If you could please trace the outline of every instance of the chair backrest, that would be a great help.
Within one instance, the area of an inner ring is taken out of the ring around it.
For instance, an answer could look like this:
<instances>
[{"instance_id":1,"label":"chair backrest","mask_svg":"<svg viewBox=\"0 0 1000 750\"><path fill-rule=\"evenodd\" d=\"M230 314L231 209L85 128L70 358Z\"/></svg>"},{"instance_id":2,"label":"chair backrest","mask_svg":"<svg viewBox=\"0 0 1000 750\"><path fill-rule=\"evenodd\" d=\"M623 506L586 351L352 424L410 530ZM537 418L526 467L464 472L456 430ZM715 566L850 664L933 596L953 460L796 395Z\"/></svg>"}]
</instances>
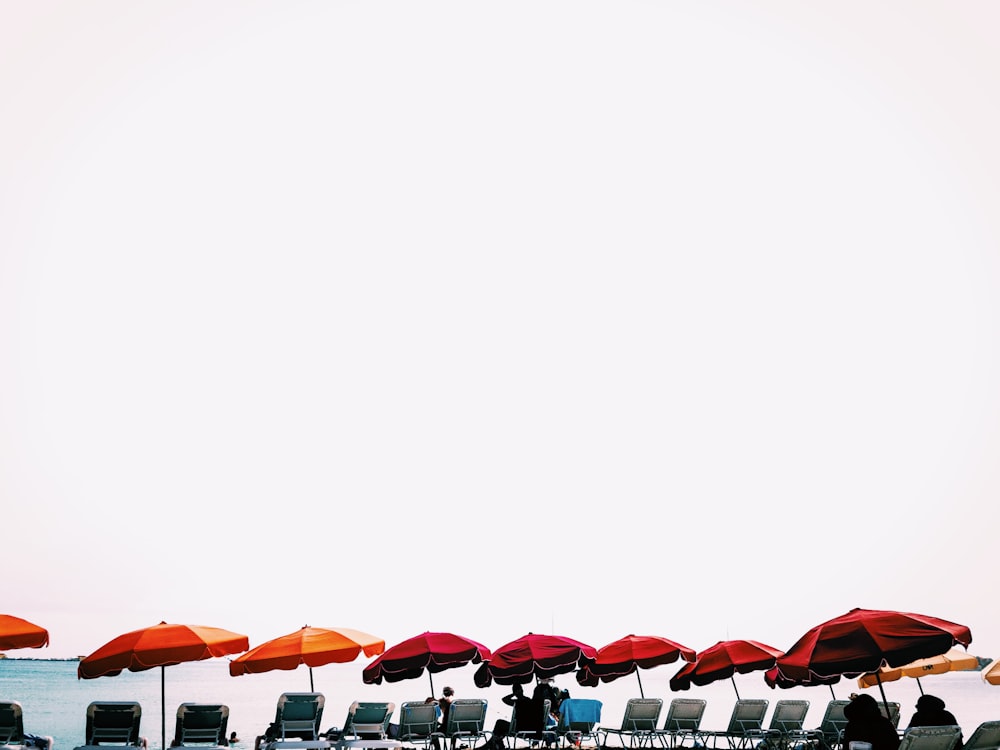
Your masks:
<instances>
[{"instance_id":1,"label":"chair backrest","mask_svg":"<svg viewBox=\"0 0 1000 750\"><path fill-rule=\"evenodd\" d=\"M539 703L537 699L531 698L529 699L519 700L514 704L511 721L511 726L508 733L516 736L529 737L533 739L541 739L542 733L547 727L552 705L551 699L545 698Z\"/></svg>"},{"instance_id":2,"label":"chair backrest","mask_svg":"<svg viewBox=\"0 0 1000 750\"><path fill-rule=\"evenodd\" d=\"M395 704L391 702L356 702L350 706L344 729L344 734L353 735L361 739L382 739L386 738Z\"/></svg>"},{"instance_id":3,"label":"chair backrest","mask_svg":"<svg viewBox=\"0 0 1000 750\"><path fill-rule=\"evenodd\" d=\"M692 732L699 729L708 702L703 699L674 698L669 705L668 712L662 729L667 732Z\"/></svg>"},{"instance_id":4,"label":"chair backrest","mask_svg":"<svg viewBox=\"0 0 1000 750\"><path fill-rule=\"evenodd\" d=\"M309 741L318 739L320 724L325 703L325 696L320 693L283 693L279 698L277 706L275 723L278 728L281 738L295 737Z\"/></svg>"},{"instance_id":5,"label":"chair backrest","mask_svg":"<svg viewBox=\"0 0 1000 750\"><path fill-rule=\"evenodd\" d=\"M737 699L726 733L734 735L743 735L762 728L769 701L761 699Z\"/></svg>"},{"instance_id":6,"label":"chair backrest","mask_svg":"<svg viewBox=\"0 0 1000 750\"><path fill-rule=\"evenodd\" d=\"M97 701L89 704L86 715L85 744L90 745L110 744L131 745L141 744L139 730L141 718L141 705L136 702L121 702Z\"/></svg>"},{"instance_id":7,"label":"chair backrest","mask_svg":"<svg viewBox=\"0 0 1000 750\"><path fill-rule=\"evenodd\" d=\"M459 732L478 735L483 733L486 715L487 703L486 699L454 699L450 705L445 733L449 736Z\"/></svg>"},{"instance_id":8,"label":"chair backrest","mask_svg":"<svg viewBox=\"0 0 1000 750\"><path fill-rule=\"evenodd\" d=\"M811 702L804 700L778 700L775 705L769 727L772 730L785 734L802 728Z\"/></svg>"},{"instance_id":9,"label":"chair backrest","mask_svg":"<svg viewBox=\"0 0 1000 750\"><path fill-rule=\"evenodd\" d=\"M626 704L621 727L621 732L643 732L656 730L663 703L662 699L656 698L646 699L642 698L638 699L628 699Z\"/></svg>"},{"instance_id":10,"label":"chair backrest","mask_svg":"<svg viewBox=\"0 0 1000 750\"><path fill-rule=\"evenodd\" d=\"M437 709L435 703L415 702L403 702L400 708L399 720L398 739L404 742L411 740L428 738L437 728Z\"/></svg>"},{"instance_id":11,"label":"chair backrest","mask_svg":"<svg viewBox=\"0 0 1000 750\"><path fill-rule=\"evenodd\" d=\"M847 723L847 719L844 713L844 709L851 702L848 700L831 700L827 705L819 730L830 747L838 742Z\"/></svg>"},{"instance_id":12,"label":"chair backrest","mask_svg":"<svg viewBox=\"0 0 1000 750\"><path fill-rule=\"evenodd\" d=\"M557 731L563 733L568 731L589 733L600 722L602 701L594 699L577 699L569 698L562 701L559 707L559 722Z\"/></svg>"},{"instance_id":13,"label":"chair backrest","mask_svg":"<svg viewBox=\"0 0 1000 750\"><path fill-rule=\"evenodd\" d=\"M964 744L963 750L1000 750L1000 721L987 721L980 724Z\"/></svg>"},{"instance_id":14,"label":"chair backrest","mask_svg":"<svg viewBox=\"0 0 1000 750\"><path fill-rule=\"evenodd\" d=\"M928 726L926 727L915 727L906 731L899 746L899 750L953 750L961 736L961 729L957 726Z\"/></svg>"},{"instance_id":15,"label":"chair backrest","mask_svg":"<svg viewBox=\"0 0 1000 750\"><path fill-rule=\"evenodd\" d=\"M900 703L896 702L888 702L888 712L886 709L886 704L882 702L879 702L879 708L883 715L888 717L894 726L898 727L900 716Z\"/></svg>"},{"instance_id":16,"label":"chair backrest","mask_svg":"<svg viewBox=\"0 0 1000 750\"><path fill-rule=\"evenodd\" d=\"M226 736L229 714L229 707L223 704L181 703L177 710L174 740L174 744L179 746L196 745L229 745Z\"/></svg>"},{"instance_id":17,"label":"chair backrest","mask_svg":"<svg viewBox=\"0 0 1000 750\"><path fill-rule=\"evenodd\" d=\"M24 739L23 724L23 713L21 704L15 701L0 701L0 745L5 744L18 745L23 744Z\"/></svg>"}]
</instances>

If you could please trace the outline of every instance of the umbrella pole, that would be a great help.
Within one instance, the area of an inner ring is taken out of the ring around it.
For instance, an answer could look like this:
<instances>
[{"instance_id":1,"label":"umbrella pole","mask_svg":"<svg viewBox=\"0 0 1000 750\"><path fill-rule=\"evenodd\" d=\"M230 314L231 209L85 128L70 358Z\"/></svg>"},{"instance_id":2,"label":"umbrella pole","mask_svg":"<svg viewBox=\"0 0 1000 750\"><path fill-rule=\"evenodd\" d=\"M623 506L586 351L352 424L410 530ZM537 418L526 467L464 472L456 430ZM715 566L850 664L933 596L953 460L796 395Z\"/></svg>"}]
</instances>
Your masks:
<instances>
[{"instance_id":1,"label":"umbrella pole","mask_svg":"<svg viewBox=\"0 0 1000 750\"><path fill-rule=\"evenodd\" d=\"M921 696L925 695L919 678L915 678L921 695Z\"/></svg>"},{"instance_id":2,"label":"umbrella pole","mask_svg":"<svg viewBox=\"0 0 1000 750\"><path fill-rule=\"evenodd\" d=\"M161 750L165 750L166 746L165 739L165 667L161 665Z\"/></svg>"},{"instance_id":3,"label":"umbrella pole","mask_svg":"<svg viewBox=\"0 0 1000 750\"><path fill-rule=\"evenodd\" d=\"M828 687L831 693L831 698L836 701L836 696L831 683Z\"/></svg>"},{"instance_id":4,"label":"umbrella pole","mask_svg":"<svg viewBox=\"0 0 1000 750\"><path fill-rule=\"evenodd\" d=\"M430 687L431 691L430 695L433 699L436 695L436 694L433 687L433 676L429 669L428 672L430 683Z\"/></svg>"},{"instance_id":5,"label":"umbrella pole","mask_svg":"<svg viewBox=\"0 0 1000 750\"><path fill-rule=\"evenodd\" d=\"M313 671L311 665L309 668L310 688L310 692L315 692L314 688L313 675Z\"/></svg>"},{"instance_id":6,"label":"umbrella pole","mask_svg":"<svg viewBox=\"0 0 1000 750\"><path fill-rule=\"evenodd\" d=\"M642 698L644 698L644 694L642 686L641 679L639 672L637 668L636 673L636 674L639 686L641 699Z\"/></svg>"},{"instance_id":7,"label":"umbrella pole","mask_svg":"<svg viewBox=\"0 0 1000 750\"><path fill-rule=\"evenodd\" d=\"M878 671L875 672L879 689L882 696L883 703L885 707L886 712L886 716L888 716L888 702L884 690L883 684L881 680L880 675Z\"/></svg>"},{"instance_id":8,"label":"umbrella pole","mask_svg":"<svg viewBox=\"0 0 1000 750\"><path fill-rule=\"evenodd\" d=\"M740 698L734 677L732 675L731 678L730 678L734 688L735 693L736 692L737 699L739 702Z\"/></svg>"}]
</instances>

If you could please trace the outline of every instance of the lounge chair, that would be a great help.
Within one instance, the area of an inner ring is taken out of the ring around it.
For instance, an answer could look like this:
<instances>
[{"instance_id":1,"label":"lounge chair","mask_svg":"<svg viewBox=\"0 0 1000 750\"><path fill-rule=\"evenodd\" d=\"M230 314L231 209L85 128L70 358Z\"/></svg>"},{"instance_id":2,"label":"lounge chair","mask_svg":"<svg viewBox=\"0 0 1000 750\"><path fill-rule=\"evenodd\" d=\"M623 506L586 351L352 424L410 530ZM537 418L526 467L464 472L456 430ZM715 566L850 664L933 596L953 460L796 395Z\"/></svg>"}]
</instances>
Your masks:
<instances>
[{"instance_id":1,"label":"lounge chair","mask_svg":"<svg viewBox=\"0 0 1000 750\"><path fill-rule=\"evenodd\" d=\"M326 739L320 737L319 729L325 703L325 696L320 693L284 693L279 696L274 720L263 735L257 738L255 745L263 750L290 750L294 748L301 750L326 750L332 744Z\"/></svg>"},{"instance_id":2,"label":"lounge chair","mask_svg":"<svg viewBox=\"0 0 1000 750\"><path fill-rule=\"evenodd\" d=\"M769 725L766 729L748 731L750 743L757 747L769 748L771 750L784 750L790 746L790 738L792 734L802 731L804 722L810 703L805 700L778 700L775 705Z\"/></svg>"},{"instance_id":3,"label":"lounge chair","mask_svg":"<svg viewBox=\"0 0 1000 750\"><path fill-rule=\"evenodd\" d=\"M957 726L931 726L926 727L915 727L907 730L903 736L898 750L953 750L961 736L961 729Z\"/></svg>"},{"instance_id":4,"label":"lounge chair","mask_svg":"<svg viewBox=\"0 0 1000 750\"><path fill-rule=\"evenodd\" d=\"M886 710L886 704L882 702L878 703L881 712L890 719L894 727L898 727L900 716L900 703L896 702L888 702L888 710Z\"/></svg>"},{"instance_id":5,"label":"lounge chair","mask_svg":"<svg viewBox=\"0 0 1000 750\"><path fill-rule=\"evenodd\" d=\"M545 698L539 707L533 700L527 703L519 702L515 704L512 714L511 725L507 735L511 740L511 748L517 748L519 740L523 740L528 747L539 742L544 742L547 746L556 742L558 736L554 728L550 729L548 725L551 711L551 701ZM525 705L531 705L537 713L533 716L527 716L523 715Z\"/></svg>"},{"instance_id":6,"label":"lounge chair","mask_svg":"<svg viewBox=\"0 0 1000 750\"><path fill-rule=\"evenodd\" d=\"M85 735L85 743L82 747L87 748L99 746L116 745L145 748L147 744L146 739L140 735L140 726L142 713L140 704L136 702L115 702L97 701L89 704L86 714Z\"/></svg>"},{"instance_id":7,"label":"lounge chair","mask_svg":"<svg viewBox=\"0 0 1000 750\"><path fill-rule=\"evenodd\" d=\"M661 729L655 733L664 748L674 748L683 746L689 740L692 746L698 743L698 734L707 704L707 700L701 699L676 698L672 700L668 707L668 712Z\"/></svg>"},{"instance_id":8,"label":"lounge chair","mask_svg":"<svg viewBox=\"0 0 1000 750\"><path fill-rule=\"evenodd\" d=\"M38 736L24 733L23 722L23 712L21 704L15 701L0 701L0 746L7 750L20 750L24 748L39 748L39 750L51 750L53 743L52 736Z\"/></svg>"},{"instance_id":9,"label":"lounge chair","mask_svg":"<svg viewBox=\"0 0 1000 750\"><path fill-rule=\"evenodd\" d=\"M229 714L229 707L221 704L183 703L177 708L174 739L171 747L228 748L227 730Z\"/></svg>"},{"instance_id":10,"label":"lounge chair","mask_svg":"<svg viewBox=\"0 0 1000 750\"><path fill-rule=\"evenodd\" d=\"M647 699L643 698L637 699L633 698L626 702L621 728L608 728L604 729L606 743L609 736L616 736L622 747L626 746L633 748L653 745L657 735L657 726L663 703L662 699L655 698Z\"/></svg>"},{"instance_id":11,"label":"lounge chair","mask_svg":"<svg viewBox=\"0 0 1000 750\"><path fill-rule=\"evenodd\" d=\"M1000 750L1000 721L987 721L980 724L964 744L963 750Z\"/></svg>"},{"instance_id":12,"label":"lounge chair","mask_svg":"<svg viewBox=\"0 0 1000 750\"><path fill-rule=\"evenodd\" d=\"M395 708L395 704L391 702L361 702L355 701L349 708L348 715L340 735L340 740L383 740L387 738L391 718Z\"/></svg>"},{"instance_id":13,"label":"lounge chair","mask_svg":"<svg viewBox=\"0 0 1000 750\"><path fill-rule=\"evenodd\" d=\"M400 708L397 737L400 742L416 745L422 745L425 749L429 746L437 729L438 721L436 704L423 702L403 702Z\"/></svg>"},{"instance_id":14,"label":"lounge chair","mask_svg":"<svg viewBox=\"0 0 1000 750\"><path fill-rule=\"evenodd\" d=\"M828 703L819 727L814 729L805 729L789 732L789 744L803 746L807 745L818 750L838 750L841 744L841 740L847 720L844 714L844 708L851 702L848 700L832 700Z\"/></svg>"},{"instance_id":15,"label":"lounge chair","mask_svg":"<svg viewBox=\"0 0 1000 750\"><path fill-rule=\"evenodd\" d=\"M556 731L561 739L564 747L583 747L585 743L600 747L604 744L603 733L599 725L601 716L602 702L595 699L577 699L569 698L561 701L559 708L559 720Z\"/></svg>"},{"instance_id":16,"label":"lounge chair","mask_svg":"<svg viewBox=\"0 0 1000 750\"><path fill-rule=\"evenodd\" d=\"M705 742L711 741L712 747L717 747L720 740L725 740L730 750L738 750L751 745L755 736L763 728L763 722L768 706L768 701L761 699L738 699L735 704L728 727L722 731L699 732L699 738L703 738Z\"/></svg>"},{"instance_id":17,"label":"lounge chair","mask_svg":"<svg viewBox=\"0 0 1000 750\"><path fill-rule=\"evenodd\" d=\"M443 746L438 740L450 739L452 748L456 746L459 742L473 749L480 740L485 741L488 737L484 727L486 718L487 704L486 699L455 699L449 705L447 719L447 723L442 732L435 733L434 743L436 747Z\"/></svg>"}]
</instances>

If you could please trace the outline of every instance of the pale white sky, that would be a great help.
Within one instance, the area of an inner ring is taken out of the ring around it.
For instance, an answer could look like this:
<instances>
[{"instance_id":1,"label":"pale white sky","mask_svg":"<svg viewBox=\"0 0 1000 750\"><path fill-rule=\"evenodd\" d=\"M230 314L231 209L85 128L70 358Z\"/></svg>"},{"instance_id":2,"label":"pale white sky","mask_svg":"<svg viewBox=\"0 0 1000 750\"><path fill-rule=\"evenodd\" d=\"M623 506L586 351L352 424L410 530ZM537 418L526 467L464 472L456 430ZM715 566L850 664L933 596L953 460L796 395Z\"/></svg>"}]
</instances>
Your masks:
<instances>
[{"instance_id":1,"label":"pale white sky","mask_svg":"<svg viewBox=\"0 0 1000 750\"><path fill-rule=\"evenodd\" d=\"M0 8L0 472L6 572L0 609L50 628L49 657L89 653L117 634L167 619L246 632L253 645L305 625L357 627L395 642L425 630L452 630L495 648L527 632L557 632L598 646L631 632L660 634L700 650L724 638L751 638L785 649L809 626L858 606L924 612L971 626L974 653L1000 656L1000 605L991 592L1000 467L1000 140L1000 5L992 2L668 2L568 0L514 2L4 2Z\"/></svg>"}]
</instances>

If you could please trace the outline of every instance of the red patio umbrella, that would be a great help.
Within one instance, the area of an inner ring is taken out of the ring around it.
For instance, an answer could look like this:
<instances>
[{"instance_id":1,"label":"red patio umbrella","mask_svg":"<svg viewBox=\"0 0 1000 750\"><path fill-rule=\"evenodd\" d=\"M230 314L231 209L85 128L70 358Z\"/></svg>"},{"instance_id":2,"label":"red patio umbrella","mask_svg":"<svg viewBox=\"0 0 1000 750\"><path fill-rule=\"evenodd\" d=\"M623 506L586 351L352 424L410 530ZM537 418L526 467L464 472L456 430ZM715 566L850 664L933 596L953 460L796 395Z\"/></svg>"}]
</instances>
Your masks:
<instances>
[{"instance_id":1,"label":"red patio umbrella","mask_svg":"<svg viewBox=\"0 0 1000 750\"><path fill-rule=\"evenodd\" d=\"M389 683L420 677L426 669L430 680L430 696L436 695L433 686L433 674L452 668L463 666L470 663L478 664L491 658L491 651L484 645L455 634L438 632L425 632L401 642L387 649L363 670L362 679L365 684L381 684L383 679Z\"/></svg>"},{"instance_id":2,"label":"red patio umbrella","mask_svg":"<svg viewBox=\"0 0 1000 750\"><path fill-rule=\"evenodd\" d=\"M136 672L161 667L161 740L165 749L165 684L164 667L242 652L248 648L248 636L217 628L192 625L169 624L162 622L156 625L120 635L80 661L78 668L78 678L86 679L117 675L126 670Z\"/></svg>"},{"instance_id":3,"label":"red patio umbrella","mask_svg":"<svg viewBox=\"0 0 1000 750\"><path fill-rule=\"evenodd\" d=\"M601 682L609 682L634 672L639 682L640 695L644 696L639 669L647 669L675 662L681 657L687 662L694 662L697 653L692 649L660 636L639 636L631 634L599 648L594 663L586 665L577 671L576 678L580 685L594 687Z\"/></svg>"},{"instance_id":4,"label":"red patio umbrella","mask_svg":"<svg viewBox=\"0 0 1000 750\"><path fill-rule=\"evenodd\" d=\"M672 690L688 690L692 684L702 686L721 679L730 678L739 701L739 695L733 675L737 672L743 674L754 671L771 669L783 652L768 645L752 640L728 640L718 642L712 646L698 653L695 661L684 666L671 678L669 685Z\"/></svg>"},{"instance_id":5,"label":"red patio umbrella","mask_svg":"<svg viewBox=\"0 0 1000 750\"><path fill-rule=\"evenodd\" d=\"M315 628L307 625L297 631L271 640L257 646L230 662L229 671L232 676L276 670L293 670L303 663L309 667L310 691L314 691L312 668L331 663L343 663L354 661L363 651L366 656L373 656L383 653L385 646L384 640L364 632L348 628Z\"/></svg>"},{"instance_id":6,"label":"red patio umbrella","mask_svg":"<svg viewBox=\"0 0 1000 750\"><path fill-rule=\"evenodd\" d=\"M489 661L484 661L474 674L474 681L477 687L486 688L495 680L500 685L527 684L532 678L543 679L570 672L596 660L596 648L563 636L528 633L520 638L508 643L494 651Z\"/></svg>"},{"instance_id":7,"label":"red patio umbrella","mask_svg":"<svg viewBox=\"0 0 1000 750\"><path fill-rule=\"evenodd\" d=\"M775 664L783 677L801 681L815 677L826 678L843 676L856 677L869 672L876 672L884 665L899 667L919 659L943 654L956 645L968 646L973 638L968 627L945 620L915 613L855 608L844 614L820 624L807 631ZM878 679L883 701L887 703L882 685Z\"/></svg>"},{"instance_id":8,"label":"red patio umbrella","mask_svg":"<svg viewBox=\"0 0 1000 750\"><path fill-rule=\"evenodd\" d=\"M47 630L24 619L9 614L0 614L0 651L24 648L39 648L49 645L49 635Z\"/></svg>"},{"instance_id":9,"label":"red patio umbrella","mask_svg":"<svg viewBox=\"0 0 1000 750\"><path fill-rule=\"evenodd\" d=\"M764 677L765 683L772 689L778 688L785 689L802 686L807 687L812 686L825 685L829 687L832 699L836 699L832 685L840 681L840 676L835 676L831 678L822 678L815 676L811 677L808 681L796 681L783 677L776 666L766 671Z\"/></svg>"}]
</instances>

